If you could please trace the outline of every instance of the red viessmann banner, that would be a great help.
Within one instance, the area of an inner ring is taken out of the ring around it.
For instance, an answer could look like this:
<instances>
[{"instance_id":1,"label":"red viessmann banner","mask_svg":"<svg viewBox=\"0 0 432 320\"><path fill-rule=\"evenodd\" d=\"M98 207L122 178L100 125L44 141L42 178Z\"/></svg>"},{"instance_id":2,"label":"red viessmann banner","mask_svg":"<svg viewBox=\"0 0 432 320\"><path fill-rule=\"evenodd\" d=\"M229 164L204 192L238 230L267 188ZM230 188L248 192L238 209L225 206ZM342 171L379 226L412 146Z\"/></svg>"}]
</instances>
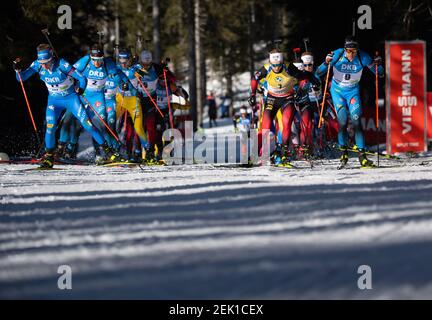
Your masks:
<instances>
[{"instance_id":1,"label":"red viessmann banner","mask_svg":"<svg viewBox=\"0 0 432 320\"><path fill-rule=\"evenodd\" d=\"M431 142L432 140L432 92L428 92L430 93L427 93L427 111L428 125L427 123L428 131L428 138Z\"/></svg>"},{"instance_id":2,"label":"red viessmann banner","mask_svg":"<svg viewBox=\"0 0 432 320\"><path fill-rule=\"evenodd\" d=\"M386 70L387 74L386 93L387 125L387 152L391 154L409 152L420 152L427 151L427 131L426 86L426 43L423 41L409 41L407 42L386 42Z\"/></svg>"}]
</instances>

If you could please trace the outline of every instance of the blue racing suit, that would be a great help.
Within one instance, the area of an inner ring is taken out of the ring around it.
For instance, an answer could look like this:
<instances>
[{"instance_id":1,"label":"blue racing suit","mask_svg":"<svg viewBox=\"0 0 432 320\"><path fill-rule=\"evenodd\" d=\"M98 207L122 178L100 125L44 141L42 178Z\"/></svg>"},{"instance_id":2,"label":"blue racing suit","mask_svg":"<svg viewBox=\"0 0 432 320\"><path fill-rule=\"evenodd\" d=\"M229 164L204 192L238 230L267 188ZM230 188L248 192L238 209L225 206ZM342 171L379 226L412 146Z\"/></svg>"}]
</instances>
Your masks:
<instances>
[{"instance_id":1,"label":"blue racing suit","mask_svg":"<svg viewBox=\"0 0 432 320\"><path fill-rule=\"evenodd\" d=\"M109 127L116 133L117 110L116 112L116 95L118 90L118 86L122 83L121 78L123 77L119 74L114 75L109 75L106 81L105 86L105 90L104 94L106 106L106 110L108 122Z\"/></svg>"},{"instance_id":2,"label":"blue racing suit","mask_svg":"<svg viewBox=\"0 0 432 320\"><path fill-rule=\"evenodd\" d=\"M355 138L356 144L360 150L365 149L365 141L360 119L362 115L362 108L360 94L360 82L363 70L366 67L375 74L375 64L370 55L360 49L352 62L347 59L345 50L342 48L334 51L333 60L329 63L333 69L333 77L330 91L337 115L340 128L338 135L338 140L340 147L348 147L348 135L347 131L348 121L348 117L350 117L355 131ZM328 66L325 62L317 69L317 74L325 76ZM384 70L382 66L379 66L378 73L380 77L384 77Z\"/></svg>"},{"instance_id":3,"label":"blue racing suit","mask_svg":"<svg viewBox=\"0 0 432 320\"><path fill-rule=\"evenodd\" d=\"M69 145L67 147L71 150L73 150L78 142L80 131L81 133L81 127L80 123L73 115L69 110L63 116L61 122L62 122L59 140L59 142Z\"/></svg>"},{"instance_id":4,"label":"blue racing suit","mask_svg":"<svg viewBox=\"0 0 432 320\"><path fill-rule=\"evenodd\" d=\"M91 60L90 55L86 55L77 61L74 66L87 80L87 85L84 94L84 96L88 101L103 121L107 122L107 113L105 99L105 87L108 76L119 77L120 85L127 81L124 75L110 58L104 58L100 67L96 67ZM98 126L99 130L103 133L105 139L114 149L118 149L119 145L115 139L96 114L92 111L90 113L94 124ZM83 103L87 104L85 100L83 98Z\"/></svg>"},{"instance_id":5,"label":"blue racing suit","mask_svg":"<svg viewBox=\"0 0 432 320\"><path fill-rule=\"evenodd\" d=\"M45 137L45 145L46 151L53 152L56 143L55 136L56 130L59 118L63 110L69 111L79 120L82 125L93 137L100 146L105 141L100 131L93 125L74 88L74 79L78 80L80 88L84 89L86 86L86 79L71 65L65 59L55 59L50 70L44 69L38 61L34 61L29 68L21 73L22 80L25 81L33 75L38 73L41 80L45 82L49 93L48 98L48 102L46 112L46 119L47 127ZM16 74L17 79L19 82L18 74Z\"/></svg>"}]
</instances>

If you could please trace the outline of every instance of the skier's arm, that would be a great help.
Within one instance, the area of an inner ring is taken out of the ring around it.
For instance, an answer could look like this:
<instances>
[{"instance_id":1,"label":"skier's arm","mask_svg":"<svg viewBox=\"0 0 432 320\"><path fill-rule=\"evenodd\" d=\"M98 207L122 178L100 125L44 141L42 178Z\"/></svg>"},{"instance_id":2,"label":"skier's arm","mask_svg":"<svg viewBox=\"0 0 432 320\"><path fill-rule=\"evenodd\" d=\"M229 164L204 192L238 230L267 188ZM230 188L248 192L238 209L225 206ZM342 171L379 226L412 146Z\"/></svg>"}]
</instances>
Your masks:
<instances>
[{"instance_id":1,"label":"skier's arm","mask_svg":"<svg viewBox=\"0 0 432 320\"><path fill-rule=\"evenodd\" d=\"M34 61L27 69L21 72L20 73L22 80L25 81L38 72L40 68L40 64L36 61ZM20 81L18 74L18 70L16 70L16 77L17 81Z\"/></svg>"},{"instance_id":2,"label":"skier's arm","mask_svg":"<svg viewBox=\"0 0 432 320\"><path fill-rule=\"evenodd\" d=\"M327 62L323 62L323 64L322 64L318 67L316 71L316 75L319 77L325 76L328 68L328 64L325 63Z\"/></svg>"},{"instance_id":3,"label":"skier's arm","mask_svg":"<svg viewBox=\"0 0 432 320\"><path fill-rule=\"evenodd\" d=\"M153 64L155 70L158 77L164 77L164 72L165 70L166 77L168 82L173 83L175 83L177 80L175 76L166 66L159 64Z\"/></svg>"},{"instance_id":4,"label":"skier's arm","mask_svg":"<svg viewBox=\"0 0 432 320\"><path fill-rule=\"evenodd\" d=\"M60 70L68 76L70 76L77 80L79 83L79 87L83 90L85 90L87 83L87 81L85 77L76 69L66 61L62 59L61 59L59 63L59 66Z\"/></svg>"},{"instance_id":5,"label":"skier's arm","mask_svg":"<svg viewBox=\"0 0 432 320\"><path fill-rule=\"evenodd\" d=\"M316 74L319 78L326 75L328 69L329 63L332 68L343 54L344 50L345 49L338 49L328 54L324 62L317 68L316 73Z\"/></svg>"},{"instance_id":6,"label":"skier's arm","mask_svg":"<svg viewBox=\"0 0 432 320\"><path fill-rule=\"evenodd\" d=\"M378 57L374 59L372 59L370 55L364 52L361 52L361 56L362 62L363 65L368 67L369 70L375 74L376 74L376 64L378 64L378 74L380 78L383 78L384 76L384 69L382 65L381 64L381 57Z\"/></svg>"},{"instance_id":7,"label":"skier's arm","mask_svg":"<svg viewBox=\"0 0 432 320\"><path fill-rule=\"evenodd\" d=\"M78 60L77 62L73 64L73 68L74 68L79 71L78 72L82 73L86 67L90 62L90 57L91 56L87 55Z\"/></svg>"},{"instance_id":8,"label":"skier's arm","mask_svg":"<svg viewBox=\"0 0 432 320\"><path fill-rule=\"evenodd\" d=\"M302 71L297 68L292 62L288 66L288 73L296 78L300 80L308 80L313 86L318 87L320 86L320 81L313 73L306 71Z\"/></svg>"},{"instance_id":9,"label":"skier's arm","mask_svg":"<svg viewBox=\"0 0 432 320\"><path fill-rule=\"evenodd\" d=\"M268 73L267 69L264 67L262 67L259 71L255 72L254 77L252 78L250 87L251 91L251 96L255 96L260 80L266 77Z\"/></svg>"},{"instance_id":10,"label":"skier's arm","mask_svg":"<svg viewBox=\"0 0 432 320\"><path fill-rule=\"evenodd\" d=\"M115 80L119 87L122 87L122 89L127 90L128 88L128 84L129 80L126 76L115 64L110 58L106 59L106 64L108 75L109 76L110 76Z\"/></svg>"}]
</instances>

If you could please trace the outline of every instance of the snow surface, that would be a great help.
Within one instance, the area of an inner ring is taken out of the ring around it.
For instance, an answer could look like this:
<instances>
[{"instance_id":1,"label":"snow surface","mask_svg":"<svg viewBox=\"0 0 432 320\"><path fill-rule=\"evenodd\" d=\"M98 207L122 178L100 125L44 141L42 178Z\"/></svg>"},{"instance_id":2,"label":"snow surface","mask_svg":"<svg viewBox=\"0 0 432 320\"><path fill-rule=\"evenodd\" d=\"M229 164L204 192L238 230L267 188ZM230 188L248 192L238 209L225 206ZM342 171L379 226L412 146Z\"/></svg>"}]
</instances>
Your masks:
<instances>
[{"instance_id":1,"label":"snow surface","mask_svg":"<svg viewBox=\"0 0 432 320\"><path fill-rule=\"evenodd\" d=\"M418 165L429 158L406 160L402 167L368 170L354 170L336 171L337 161L323 161L312 169L290 170L265 167L246 169L207 165L135 168L108 168L89 166L58 166L66 170L48 172L26 171L32 165L0 165L0 298L97 298L170 299L346 299L432 298L432 182L431 165ZM70 265L73 275L73 290L60 291L57 287L59 265ZM372 267L373 290L358 290L358 269L362 264ZM384 166L401 166L397 161L381 160ZM357 166L357 160L352 158L353 167Z\"/></svg>"}]
</instances>

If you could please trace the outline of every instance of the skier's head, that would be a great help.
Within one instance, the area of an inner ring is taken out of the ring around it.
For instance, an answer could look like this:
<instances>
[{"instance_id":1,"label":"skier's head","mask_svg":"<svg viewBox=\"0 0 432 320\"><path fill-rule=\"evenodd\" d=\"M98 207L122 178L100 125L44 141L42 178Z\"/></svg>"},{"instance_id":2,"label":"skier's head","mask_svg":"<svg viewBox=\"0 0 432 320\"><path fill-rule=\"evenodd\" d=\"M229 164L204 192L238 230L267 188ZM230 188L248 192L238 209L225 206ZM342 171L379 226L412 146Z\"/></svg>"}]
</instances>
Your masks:
<instances>
[{"instance_id":1,"label":"skier's head","mask_svg":"<svg viewBox=\"0 0 432 320\"><path fill-rule=\"evenodd\" d=\"M47 44L39 44L37 48L37 60L41 65L44 69L50 69L53 64L54 60L53 51L51 47Z\"/></svg>"},{"instance_id":2,"label":"skier's head","mask_svg":"<svg viewBox=\"0 0 432 320\"><path fill-rule=\"evenodd\" d=\"M311 72L313 71L314 63L314 57L312 53L310 52L304 52L301 57L301 58L303 65L304 70Z\"/></svg>"},{"instance_id":3,"label":"skier's head","mask_svg":"<svg viewBox=\"0 0 432 320\"><path fill-rule=\"evenodd\" d=\"M101 66L103 62L104 56L103 48L98 44L93 44L90 49L90 57L93 64L96 68L102 67Z\"/></svg>"},{"instance_id":4,"label":"skier's head","mask_svg":"<svg viewBox=\"0 0 432 320\"><path fill-rule=\"evenodd\" d=\"M140 55L140 61L143 66L145 69L149 68L152 62L152 56L151 52L147 50L143 50Z\"/></svg>"},{"instance_id":5,"label":"skier's head","mask_svg":"<svg viewBox=\"0 0 432 320\"><path fill-rule=\"evenodd\" d=\"M359 45L357 41L354 37L350 36L347 36L345 40L344 48L348 59L351 61L355 58L357 54L359 49Z\"/></svg>"},{"instance_id":6,"label":"skier's head","mask_svg":"<svg viewBox=\"0 0 432 320\"><path fill-rule=\"evenodd\" d=\"M120 47L118 56L119 64L124 68L129 68L132 63L131 57L132 59L132 57L129 49L125 48L121 48Z\"/></svg>"},{"instance_id":7,"label":"skier's head","mask_svg":"<svg viewBox=\"0 0 432 320\"><path fill-rule=\"evenodd\" d=\"M269 52L269 61L271 65L272 69L275 73L278 73L282 71L282 69L284 61L283 53L279 50L281 49L274 49Z\"/></svg>"}]
</instances>

